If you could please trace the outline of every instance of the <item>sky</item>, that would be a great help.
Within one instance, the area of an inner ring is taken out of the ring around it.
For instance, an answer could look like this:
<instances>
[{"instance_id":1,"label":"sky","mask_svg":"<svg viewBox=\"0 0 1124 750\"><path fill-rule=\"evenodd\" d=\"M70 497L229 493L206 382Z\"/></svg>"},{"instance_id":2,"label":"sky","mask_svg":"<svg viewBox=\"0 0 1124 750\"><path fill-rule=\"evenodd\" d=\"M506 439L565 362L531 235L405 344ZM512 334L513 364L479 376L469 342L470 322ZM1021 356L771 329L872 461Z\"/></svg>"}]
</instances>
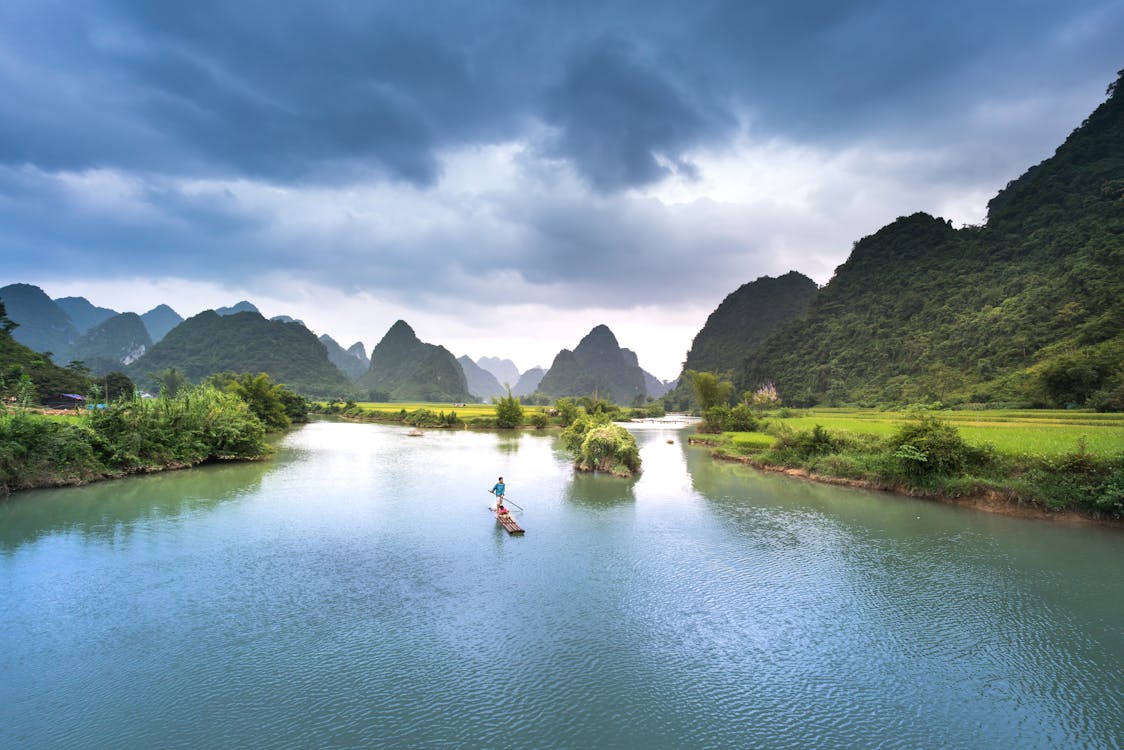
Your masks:
<instances>
[{"instance_id":1,"label":"sky","mask_svg":"<svg viewBox=\"0 0 1124 750\"><path fill-rule=\"evenodd\" d=\"M1099 103L1124 62L1124 0L943 0L795 0L388 2L347 0L154 3L149 0L5 0L0 12L0 283L35 283L53 297L78 296L119 311L143 312L164 302L185 317L247 298L268 316L289 315L346 346L361 340L369 351L398 318L456 355L510 357L520 369L550 365L555 354L603 323L660 379L676 378L693 338L722 298L750 280L796 270L824 285L857 240L901 216L924 210L959 225L983 223L988 200L1009 181L1048 156Z\"/></svg>"}]
</instances>

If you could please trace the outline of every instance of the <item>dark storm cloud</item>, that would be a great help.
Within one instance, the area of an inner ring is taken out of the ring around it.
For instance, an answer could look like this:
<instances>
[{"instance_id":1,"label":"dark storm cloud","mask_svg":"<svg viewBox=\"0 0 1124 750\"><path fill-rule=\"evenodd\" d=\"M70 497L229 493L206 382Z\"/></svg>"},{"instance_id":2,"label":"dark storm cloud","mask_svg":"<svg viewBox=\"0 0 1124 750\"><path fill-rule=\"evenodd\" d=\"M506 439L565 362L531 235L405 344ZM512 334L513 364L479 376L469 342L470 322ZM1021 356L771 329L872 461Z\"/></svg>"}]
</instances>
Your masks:
<instances>
[{"instance_id":1,"label":"dark storm cloud","mask_svg":"<svg viewBox=\"0 0 1124 750\"><path fill-rule=\"evenodd\" d=\"M561 131L554 144L555 153L570 158L598 189L615 189L654 182L675 171L695 176L695 166L680 156L693 146L729 132L737 122L713 103L692 101L690 93L675 85L664 72L638 61L633 46L616 39L601 39L574 57L560 83L546 91L545 119Z\"/></svg>"},{"instance_id":2,"label":"dark storm cloud","mask_svg":"<svg viewBox=\"0 0 1124 750\"><path fill-rule=\"evenodd\" d=\"M103 0L78 4L14 3L0 11L0 40L7 52L0 76L6 92L0 129L0 161L52 170L109 167L201 176L246 176L284 182L304 180L323 182L384 177L427 186L440 176L440 152L462 145L526 139L535 120L551 129L545 152L566 159L594 186L604 191L650 184L672 171L692 175L691 150L724 142L742 116L764 137L780 133L811 141L846 139L861 129L899 133L950 119L998 89L1023 95L1085 81L1093 70L1107 82L1119 61L1120 4L1099 2L903 3L896 0L798 0L794 2L616 3L482 3L210 2L172 3Z\"/></svg>"}]
</instances>

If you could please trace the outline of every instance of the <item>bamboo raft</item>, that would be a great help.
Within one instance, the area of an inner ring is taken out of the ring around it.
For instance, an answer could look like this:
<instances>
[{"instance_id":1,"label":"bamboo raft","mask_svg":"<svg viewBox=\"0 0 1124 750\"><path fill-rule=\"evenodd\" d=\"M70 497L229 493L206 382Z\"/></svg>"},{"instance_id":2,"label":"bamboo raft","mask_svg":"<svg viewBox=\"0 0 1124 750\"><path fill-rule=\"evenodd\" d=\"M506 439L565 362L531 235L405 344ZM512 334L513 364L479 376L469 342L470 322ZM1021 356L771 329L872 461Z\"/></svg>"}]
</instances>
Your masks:
<instances>
[{"instance_id":1,"label":"bamboo raft","mask_svg":"<svg viewBox=\"0 0 1124 750\"><path fill-rule=\"evenodd\" d=\"M523 535L526 531L519 526L513 517L508 513L500 513L493 511L497 520L504 529L511 535Z\"/></svg>"}]
</instances>

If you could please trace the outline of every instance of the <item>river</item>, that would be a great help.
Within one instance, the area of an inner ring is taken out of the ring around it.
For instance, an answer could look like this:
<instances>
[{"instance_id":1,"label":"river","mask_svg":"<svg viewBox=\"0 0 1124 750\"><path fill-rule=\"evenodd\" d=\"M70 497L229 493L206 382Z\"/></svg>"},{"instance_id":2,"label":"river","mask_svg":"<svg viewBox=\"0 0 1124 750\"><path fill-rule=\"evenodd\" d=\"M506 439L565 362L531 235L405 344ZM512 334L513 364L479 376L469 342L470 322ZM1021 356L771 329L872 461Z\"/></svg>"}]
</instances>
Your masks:
<instances>
[{"instance_id":1,"label":"river","mask_svg":"<svg viewBox=\"0 0 1124 750\"><path fill-rule=\"evenodd\" d=\"M212 466L67 489L19 493L0 505L0 748L1120 748L1124 734L1124 535L1119 530L1056 525L770 475L709 459L704 450L685 445L686 432L657 427L636 430L645 471L638 480L574 474L552 434L431 431L415 438L399 427L324 421L290 432L271 462ZM526 536L508 537L486 509L498 475L503 475Z\"/></svg>"}]
</instances>

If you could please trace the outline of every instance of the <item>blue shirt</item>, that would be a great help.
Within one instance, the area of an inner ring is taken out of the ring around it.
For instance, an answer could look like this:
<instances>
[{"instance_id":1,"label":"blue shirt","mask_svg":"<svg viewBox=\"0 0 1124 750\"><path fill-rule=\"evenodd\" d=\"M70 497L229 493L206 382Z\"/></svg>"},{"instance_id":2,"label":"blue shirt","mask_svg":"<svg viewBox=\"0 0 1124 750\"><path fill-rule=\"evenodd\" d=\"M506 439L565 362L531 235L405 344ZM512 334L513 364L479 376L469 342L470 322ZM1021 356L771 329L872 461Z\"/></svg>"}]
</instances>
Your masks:
<instances>
[{"instance_id":1,"label":"blue shirt","mask_svg":"<svg viewBox=\"0 0 1124 750\"><path fill-rule=\"evenodd\" d=\"M492 490L494 494L498 497L503 496L505 491L505 484L501 482L495 485Z\"/></svg>"}]
</instances>

